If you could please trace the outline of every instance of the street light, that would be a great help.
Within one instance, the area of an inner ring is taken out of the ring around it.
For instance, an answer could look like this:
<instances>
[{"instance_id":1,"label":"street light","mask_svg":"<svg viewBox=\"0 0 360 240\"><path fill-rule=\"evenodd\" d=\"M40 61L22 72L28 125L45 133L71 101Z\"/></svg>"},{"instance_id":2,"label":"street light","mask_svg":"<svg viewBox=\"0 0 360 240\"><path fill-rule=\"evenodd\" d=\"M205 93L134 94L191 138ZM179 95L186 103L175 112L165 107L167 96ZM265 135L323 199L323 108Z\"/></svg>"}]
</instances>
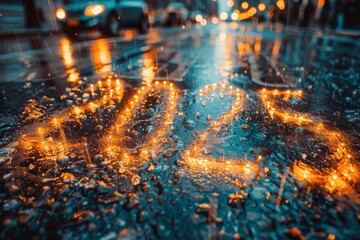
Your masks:
<instances>
[{"instance_id":1,"label":"street light","mask_svg":"<svg viewBox=\"0 0 360 240\"><path fill-rule=\"evenodd\" d=\"M217 17L213 17L211 20L212 24L218 24L218 18Z\"/></svg>"},{"instance_id":2,"label":"street light","mask_svg":"<svg viewBox=\"0 0 360 240\"><path fill-rule=\"evenodd\" d=\"M63 20L61 19L65 19L66 15L66 13L64 9L62 8L58 8L56 11L56 16L57 18Z\"/></svg>"},{"instance_id":3,"label":"street light","mask_svg":"<svg viewBox=\"0 0 360 240\"><path fill-rule=\"evenodd\" d=\"M278 0L276 3L277 7L281 10L284 10L285 8L285 4L284 0Z\"/></svg>"},{"instance_id":4,"label":"street light","mask_svg":"<svg viewBox=\"0 0 360 240\"><path fill-rule=\"evenodd\" d=\"M195 18L196 22L201 22L203 20L203 16L200 14L198 14L198 16L197 14Z\"/></svg>"},{"instance_id":5,"label":"street light","mask_svg":"<svg viewBox=\"0 0 360 240\"><path fill-rule=\"evenodd\" d=\"M207 24L207 20L206 19L202 19L200 23L202 26L206 26Z\"/></svg>"},{"instance_id":6,"label":"street light","mask_svg":"<svg viewBox=\"0 0 360 240\"><path fill-rule=\"evenodd\" d=\"M245 10L249 7L249 3L247 2L242 2L241 7Z\"/></svg>"},{"instance_id":7,"label":"street light","mask_svg":"<svg viewBox=\"0 0 360 240\"><path fill-rule=\"evenodd\" d=\"M227 3L228 7L230 7L230 8L234 6L234 1L232 0L228 0Z\"/></svg>"},{"instance_id":8,"label":"street light","mask_svg":"<svg viewBox=\"0 0 360 240\"><path fill-rule=\"evenodd\" d=\"M222 12L220 15L220 19L224 21L228 18L228 14L226 12Z\"/></svg>"},{"instance_id":9,"label":"street light","mask_svg":"<svg viewBox=\"0 0 360 240\"><path fill-rule=\"evenodd\" d=\"M234 21L238 20L239 15L237 14L239 13L233 12L231 16L231 19Z\"/></svg>"},{"instance_id":10,"label":"street light","mask_svg":"<svg viewBox=\"0 0 360 240\"><path fill-rule=\"evenodd\" d=\"M258 6L259 11L264 11L266 9L266 5L264 3L260 3Z\"/></svg>"}]
</instances>

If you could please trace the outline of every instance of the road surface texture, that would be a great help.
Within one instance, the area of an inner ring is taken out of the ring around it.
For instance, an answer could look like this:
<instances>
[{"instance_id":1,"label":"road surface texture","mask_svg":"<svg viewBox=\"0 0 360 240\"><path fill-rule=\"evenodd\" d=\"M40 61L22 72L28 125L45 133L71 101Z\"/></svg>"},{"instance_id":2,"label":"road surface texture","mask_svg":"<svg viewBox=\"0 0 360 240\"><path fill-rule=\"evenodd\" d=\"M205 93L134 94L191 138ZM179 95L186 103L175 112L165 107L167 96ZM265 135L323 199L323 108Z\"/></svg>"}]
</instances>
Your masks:
<instances>
[{"instance_id":1,"label":"road surface texture","mask_svg":"<svg viewBox=\"0 0 360 240\"><path fill-rule=\"evenodd\" d=\"M0 166L1 238L106 239L358 239L360 226L360 175L359 168L360 132L360 84L360 42L356 39L276 26L227 23L213 25L152 29L147 35L139 35L131 30L121 32L117 38L102 38L94 33L82 34L76 39L69 39L61 34L1 40L0 59Z\"/></svg>"}]
</instances>

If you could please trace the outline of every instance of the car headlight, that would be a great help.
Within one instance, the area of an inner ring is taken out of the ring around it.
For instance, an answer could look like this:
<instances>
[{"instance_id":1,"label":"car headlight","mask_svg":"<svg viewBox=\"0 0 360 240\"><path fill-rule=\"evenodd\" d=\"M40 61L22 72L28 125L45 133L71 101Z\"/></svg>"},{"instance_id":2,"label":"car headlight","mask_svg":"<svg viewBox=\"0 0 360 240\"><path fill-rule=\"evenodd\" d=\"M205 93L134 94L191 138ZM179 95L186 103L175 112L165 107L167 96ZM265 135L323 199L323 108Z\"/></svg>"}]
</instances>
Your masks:
<instances>
[{"instance_id":1,"label":"car headlight","mask_svg":"<svg viewBox=\"0 0 360 240\"><path fill-rule=\"evenodd\" d=\"M101 4L95 4L97 5L93 5L86 7L86 8L84 12L84 14L91 17L96 16L104 12L105 10L105 6Z\"/></svg>"},{"instance_id":2,"label":"car headlight","mask_svg":"<svg viewBox=\"0 0 360 240\"><path fill-rule=\"evenodd\" d=\"M56 11L56 17L59 19L65 19L66 15L66 13L64 9L62 8L58 8Z\"/></svg>"}]
</instances>

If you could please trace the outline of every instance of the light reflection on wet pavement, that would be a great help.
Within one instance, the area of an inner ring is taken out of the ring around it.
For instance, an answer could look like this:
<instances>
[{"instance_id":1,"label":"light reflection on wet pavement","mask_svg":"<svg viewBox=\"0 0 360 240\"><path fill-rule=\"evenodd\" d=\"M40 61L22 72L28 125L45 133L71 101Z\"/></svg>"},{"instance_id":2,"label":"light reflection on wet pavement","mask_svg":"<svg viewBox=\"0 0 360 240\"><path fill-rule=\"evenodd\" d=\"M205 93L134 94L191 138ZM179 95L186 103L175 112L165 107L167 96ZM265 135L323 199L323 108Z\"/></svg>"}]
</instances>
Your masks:
<instances>
[{"instance_id":1,"label":"light reflection on wet pavement","mask_svg":"<svg viewBox=\"0 0 360 240\"><path fill-rule=\"evenodd\" d=\"M0 75L3 79L1 89L1 138L0 164L2 237L43 236L47 238L85 238L159 238L202 239L206 238L235 239L289 238L300 239L355 239L360 228L359 187L359 127L360 117L358 96L360 75L359 45L357 41L315 33L275 31L266 26L252 27L248 25L221 24L199 28L153 30L148 35L125 35L119 39L101 39L75 42L60 36L58 46L46 48L39 47L22 55L4 53L0 58L0 66L10 65Z\"/></svg>"}]
</instances>

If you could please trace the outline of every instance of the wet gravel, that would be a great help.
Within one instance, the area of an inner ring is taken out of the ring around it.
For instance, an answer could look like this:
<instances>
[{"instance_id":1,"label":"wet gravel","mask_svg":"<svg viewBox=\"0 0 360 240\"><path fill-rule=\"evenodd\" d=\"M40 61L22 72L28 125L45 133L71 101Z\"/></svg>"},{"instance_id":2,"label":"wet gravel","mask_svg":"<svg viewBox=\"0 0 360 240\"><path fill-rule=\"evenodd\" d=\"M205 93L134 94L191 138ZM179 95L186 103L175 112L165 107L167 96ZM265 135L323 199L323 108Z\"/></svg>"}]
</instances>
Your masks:
<instances>
[{"instance_id":1,"label":"wet gravel","mask_svg":"<svg viewBox=\"0 0 360 240\"><path fill-rule=\"evenodd\" d=\"M148 85L125 81L112 73L99 78L95 77L86 78L77 83L47 88L45 84L24 85L26 99L7 105L2 111L0 127L2 142L0 153L0 166L1 238L124 239L298 239L357 239L360 227L359 178L359 140L360 102L358 97L360 76L358 70L360 66L359 46L310 35L286 35L278 38L282 44L278 54L273 50L275 42L271 33L263 32L261 54L253 50L257 38L250 37L240 29L228 29L216 28L204 31L205 36L194 34L187 39L169 44L169 49L191 44L192 48L184 49L184 56L195 55L194 64L190 66L184 83L166 82L152 83L137 104L135 95ZM281 94L272 98L278 109L294 113L303 113L346 137L354 171L353 178L344 180L345 184L330 189L317 177L330 175L344 167L333 151L334 143L328 141L326 136L312 130L311 124L295 124L273 115L262 101L262 86L251 81L254 71L251 67L256 59L259 68L257 73L265 84L280 84L282 77L293 80L294 89L303 91L303 97L292 96L286 102ZM199 143L195 159L209 159L206 163L196 165L185 159L192 143ZM244 92L239 110L233 115L226 115L235 105L236 99L229 89L238 89ZM297 175L297 169L314 169L313 181L305 181ZM263 57L276 55L274 65ZM107 148L115 144L116 150L112 155ZM116 125L122 125L121 131L113 130ZM177 98L168 98L176 91ZM286 69L279 72L273 67ZM48 91L61 91L55 95ZM98 105L93 111L91 103ZM108 140L109 135L117 139ZM239 43L250 45L240 47ZM174 100L176 108L171 109Z\"/></svg>"}]
</instances>

